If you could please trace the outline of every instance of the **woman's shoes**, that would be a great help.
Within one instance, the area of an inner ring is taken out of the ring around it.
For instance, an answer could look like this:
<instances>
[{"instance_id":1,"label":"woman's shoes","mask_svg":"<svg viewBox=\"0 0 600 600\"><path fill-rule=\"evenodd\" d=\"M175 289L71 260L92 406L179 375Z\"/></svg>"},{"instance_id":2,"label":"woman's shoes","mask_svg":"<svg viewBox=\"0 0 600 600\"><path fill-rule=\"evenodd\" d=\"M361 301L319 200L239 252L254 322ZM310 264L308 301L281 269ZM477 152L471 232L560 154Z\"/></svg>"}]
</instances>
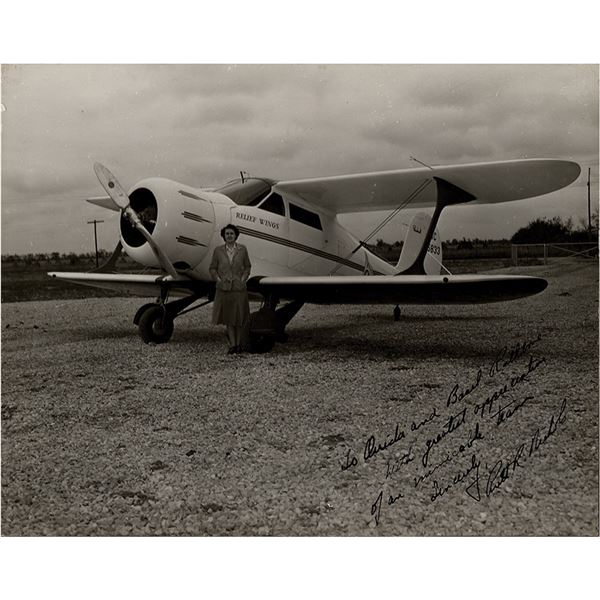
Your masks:
<instances>
[{"instance_id":1,"label":"woman's shoes","mask_svg":"<svg viewBox=\"0 0 600 600\"><path fill-rule=\"evenodd\" d=\"M228 349L227 354L235 354L242 353L243 351L241 346L233 346Z\"/></svg>"}]
</instances>

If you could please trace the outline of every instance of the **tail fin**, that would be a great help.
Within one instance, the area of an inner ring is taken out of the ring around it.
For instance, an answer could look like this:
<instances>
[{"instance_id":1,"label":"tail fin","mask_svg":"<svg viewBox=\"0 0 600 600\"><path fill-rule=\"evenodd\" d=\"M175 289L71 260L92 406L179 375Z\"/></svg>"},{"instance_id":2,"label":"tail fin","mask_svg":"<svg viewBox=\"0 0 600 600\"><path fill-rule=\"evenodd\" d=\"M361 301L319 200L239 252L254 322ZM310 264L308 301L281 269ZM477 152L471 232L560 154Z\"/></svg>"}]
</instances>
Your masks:
<instances>
[{"instance_id":1,"label":"tail fin","mask_svg":"<svg viewBox=\"0 0 600 600\"><path fill-rule=\"evenodd\" d=\"M409 267L415 260L420 251L428 228L431 221L431 216L422 212L416 214L410 224L408 230L396 268L398 272L401 272ZM434 233L424 261L424 269L426 274L431 275L439 275L442 271L442 249L441 238L437 229Z\"/></svg>"}]
</instances>

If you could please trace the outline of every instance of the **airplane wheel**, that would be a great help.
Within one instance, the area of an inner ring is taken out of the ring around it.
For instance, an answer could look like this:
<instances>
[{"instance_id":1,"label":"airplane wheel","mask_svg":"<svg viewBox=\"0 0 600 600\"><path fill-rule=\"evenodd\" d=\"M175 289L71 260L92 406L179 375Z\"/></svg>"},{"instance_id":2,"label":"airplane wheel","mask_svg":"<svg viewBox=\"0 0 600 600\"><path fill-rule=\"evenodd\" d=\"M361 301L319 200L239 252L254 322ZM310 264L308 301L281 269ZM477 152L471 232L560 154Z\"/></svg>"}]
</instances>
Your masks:
<instances>
[{"instance_id":1,"label":"airplane wheel","mask_svg":"<svg viewBox=\"0 0 600 600\"><path fill-rule=\"evenodd\" d=\"M250 333L249 340L249 347L251 353L265 353L270 351L274 346L276 340L274 336L265 334Z\"/></svg>"},{"instance_id":2,"label":"airplane wheel","mask_svg":"<svg viewBox=\"0 0 600 600\"><path fill-rule=\"evenodd\" d=\"M251 353L262 353L269 352L274 346L276 341L284 335L283 330L277 316L273 310L263 307L258 311L251 314L249 324L249 348Z\"/></svg>"},{"instance_id":3,"label":"airplane wheel","mask_svg":"<svg viewBox=\"0 0 600 600\"><path fill-rule=\"evenodd\" d=\"M139 332L141 337L145 343L165 343L171 338L174 328L173 320L169 316L165 314L165 310L160 305L155 305L146 309L139 318Z\"/></svg>"}]
</instances>

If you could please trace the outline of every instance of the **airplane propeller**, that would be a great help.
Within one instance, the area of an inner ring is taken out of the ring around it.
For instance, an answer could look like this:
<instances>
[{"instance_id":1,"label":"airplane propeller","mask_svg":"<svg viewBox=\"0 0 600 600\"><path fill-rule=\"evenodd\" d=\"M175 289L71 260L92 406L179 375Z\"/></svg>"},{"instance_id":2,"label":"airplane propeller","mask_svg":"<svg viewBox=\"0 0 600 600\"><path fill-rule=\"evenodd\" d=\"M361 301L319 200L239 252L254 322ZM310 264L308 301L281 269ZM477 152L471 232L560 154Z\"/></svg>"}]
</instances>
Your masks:
<instances>
[{"instance_id":1,"label":"airplane propeller","mask_svg":"<svg viewBox=\"0 0 600 600\"><path fill-rule=\"evenodd\" d=\"M113 174L104 166L97 162L94 165L94 170L99 181L115 205L128 219L135 228L141 233L148 243L162 268L175 279L181 278L168 258L145 227L136 211L131 207L129 197Z\"/></svg>"}]
</instances>

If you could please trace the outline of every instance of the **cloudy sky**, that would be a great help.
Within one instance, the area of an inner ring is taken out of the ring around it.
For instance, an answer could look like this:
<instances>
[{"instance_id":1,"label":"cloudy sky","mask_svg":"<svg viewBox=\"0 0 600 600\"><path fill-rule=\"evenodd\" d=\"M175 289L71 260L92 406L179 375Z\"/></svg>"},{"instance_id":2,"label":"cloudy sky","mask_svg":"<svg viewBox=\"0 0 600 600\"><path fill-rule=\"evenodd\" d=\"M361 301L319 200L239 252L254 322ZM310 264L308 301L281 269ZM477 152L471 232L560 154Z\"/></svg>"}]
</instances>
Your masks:
<instances>
[{"instance_id":1,"label":"cloudy sky","mask_svg":"<svg viewBox=\"0 0 600 600\"><path fill-rule=\"evenodd\" d=\"M587 168L592 168L593 199L598 199L598 67L594 65L236 65L6 65L2 66L2 253L92 251L93 231L86 221L104 219L98 229L100 246L112 250L118 238L116 214L88 205L83 198L104 194L91 167L96 160L112 169L126 189L143 177L159 175L199 187L219 185L239 175L239 170L280 180L412 167L411 155L431 165L541 157L573 159L583 167L580 179L565 190L536 199L502 205L448 209L439 225L443 237L508 237L535 217L547 215L587 219ZM386 216L380 212L368 216L342 216L342 222L363 238ZM408 217L399 216L377 236L390 241L402 239Z\"/></svg>"}]
</instances>

